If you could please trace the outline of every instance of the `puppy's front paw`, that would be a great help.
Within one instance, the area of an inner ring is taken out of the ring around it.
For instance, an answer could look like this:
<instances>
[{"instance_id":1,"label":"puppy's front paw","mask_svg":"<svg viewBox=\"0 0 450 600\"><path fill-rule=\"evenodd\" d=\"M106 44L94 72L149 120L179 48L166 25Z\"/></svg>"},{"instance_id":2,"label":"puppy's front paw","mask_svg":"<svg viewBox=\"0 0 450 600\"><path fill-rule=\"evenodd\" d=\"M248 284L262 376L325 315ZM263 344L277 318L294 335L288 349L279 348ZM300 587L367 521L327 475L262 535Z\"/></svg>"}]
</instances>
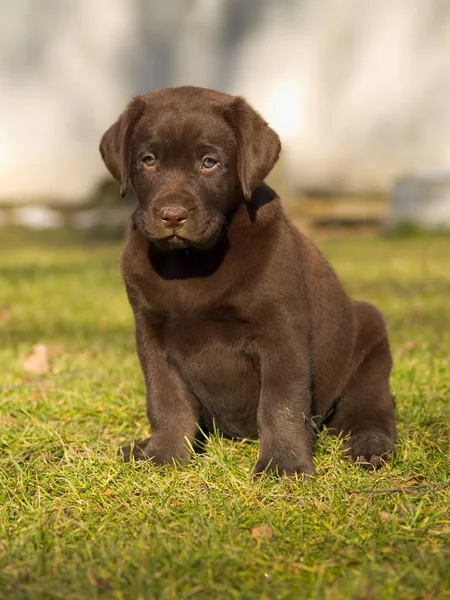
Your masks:
<instances>
[{"instance_id":1,"label":"puppy's front paw","mask_svg":"<svg viewBox=\"0 0 450 600\"><path fill-rule=\"evenodd\" d=\"M362 432L349 438L346 442L344 447L344 451L348 456L351 461L356 463L366 469L378 469L394 455L395 451L395 447L394 442L385 435L380 433L372 432Z\"/></svg>"},{"instance_id":2,"label":"puppy's front paw","mask_svg":"<svg viewBox=\"0 0 450 600\"><path fill-rule=\"evenodd\" d=\"M259 458L254 470L253 477L253 481L259 477L264 473L273 474L279 476L292 476L296 474L307 476L312 476L316 472L312 460L289 461L277 459L269 459Z\"/></svg>"},{"instance_id":3,"label":"puppy's front paw","mask_svg":"<svg viewBox=\"0 0 450 600\"><path fill-rule=\"evenodd\" d=\"M149 442L151 438L146 438L148 439L133 442L119 449L118 454L125 462L129 462L133 457L135 461L136 460L148 460L152 457L146 454L145 449Z\"/></svg>"},{"instance_id":4,"label":"puppy's front paw","mask_svg":"<svg viewBox=\"0 0 450 600\"><path fill-rule=\"evenodd\" d=\"M123 447L119 450L119 454L125 462L129 462L133 458L136 460L151 461L154 465L174 464L175 462L182 463L188 462L190 457L189 451L187 447L183 445L176 449L166 445L157 444L153 438L148 438Z\"/></svg>"}]
</instances>

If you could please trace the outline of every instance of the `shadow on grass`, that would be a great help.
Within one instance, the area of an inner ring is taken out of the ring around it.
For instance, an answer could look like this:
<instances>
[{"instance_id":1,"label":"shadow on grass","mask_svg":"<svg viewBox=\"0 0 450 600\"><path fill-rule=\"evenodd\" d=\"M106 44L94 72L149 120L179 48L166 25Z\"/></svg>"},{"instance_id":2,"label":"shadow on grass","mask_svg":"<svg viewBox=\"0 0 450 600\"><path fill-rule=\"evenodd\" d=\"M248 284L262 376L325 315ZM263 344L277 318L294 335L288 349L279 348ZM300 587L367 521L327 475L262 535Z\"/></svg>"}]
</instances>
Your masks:
<instances>
[{"instance_id":1,"label":"shadow on grass","mask_svg":"<svg viewBox=\"0 0 450 600\"><path fill-rule=\"evenodd\" d=\"M24 247L37 246L52 248L59 247L93 246L119 242L125 238L126 224L125 222L122 227L110 228L98 227L84 230L80 230L69 228L63 228L51 230L42 230L36 231L18 227L14 227L7 229L1 231L0 240L0 248L2 251L12 249L16 251L22 244Z\"/></svg>"},{"instance_id":2,"label":"shadow on grass","mask_svg":"<svg viewBox=\"0 0 450 600\"><path fill-rule=\"evenodd\" d=\"M2 334L2 343L6 346L16 346L20 344L26 344L42 342L65 346L71 343L75 344L81 342L88 345L92 345L129 347L131 352L134 348L134 328L132 323L121 325L114 324L108 325L102 324L98 327L92 323L60 320L56 318L41 325L35 323L31 324L25 322L5 328Z\"/></svg>"},{"instance_id":3,"label":"shadow on grass","mask_svg":"<svg viewBox=\"0 0 450 600\"><path fill-rule=\"evenodd\" d=\"M120 278L119 268L120 252L112 254L107 259L96 256L92 262L87 262L84 256L82 261L73 263L73 258L66 263L49 265L37 263L16 265L0 266L0 276L13 283L18 281L22 278L34 282L41 277L65 275L74 276L83 276L88 272L98 272L100 276L106 270L117 270L117 277Z\"/></svg>"}]
</instances>

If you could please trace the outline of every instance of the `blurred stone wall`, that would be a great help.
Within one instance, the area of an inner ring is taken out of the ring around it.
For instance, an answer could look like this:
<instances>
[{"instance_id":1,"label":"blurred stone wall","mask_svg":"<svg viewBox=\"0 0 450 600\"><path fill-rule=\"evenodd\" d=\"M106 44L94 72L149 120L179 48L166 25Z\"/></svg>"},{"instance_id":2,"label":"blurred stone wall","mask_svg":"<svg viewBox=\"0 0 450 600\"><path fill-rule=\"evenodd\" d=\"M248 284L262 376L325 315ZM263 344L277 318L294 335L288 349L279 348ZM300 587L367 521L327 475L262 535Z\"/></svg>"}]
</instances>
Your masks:
<instances>
[{"instance_id":1,"label":"blurred stone wall","mask_svg":"<svg viewBox=\"0 0 450 600\"><path fill-rule=\"evenodd\" d=\"M419 167L444 167L450 165L450 2L443 0L231 0L0 0L0 202L53 200L72 203L91 196L107 175L98 155L98 139L133 95L168 85L192 84L219 88L223 91L244 94L280 133L284 143L283 163L287 181L298 190L386 191L397 177Z\"/></svg>"}]
</instances>

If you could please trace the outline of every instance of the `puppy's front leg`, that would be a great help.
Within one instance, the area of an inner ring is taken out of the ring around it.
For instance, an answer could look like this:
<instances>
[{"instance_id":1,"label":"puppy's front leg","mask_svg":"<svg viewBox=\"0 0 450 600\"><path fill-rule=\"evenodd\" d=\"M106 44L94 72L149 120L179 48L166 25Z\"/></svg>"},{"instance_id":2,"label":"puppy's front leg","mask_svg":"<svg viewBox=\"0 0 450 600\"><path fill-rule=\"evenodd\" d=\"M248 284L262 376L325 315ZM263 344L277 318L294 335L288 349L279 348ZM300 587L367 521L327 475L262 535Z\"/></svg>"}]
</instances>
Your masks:
<instances>
[{"instance_id":1,"label":"puppy's front leg","mask_svg":"<svg viewBox=\"0 0 450 600\"><path fill-rule=\"evenodd\" d=\"M307 346L290 339L290 335L286 334L282 340L265 344L261 349L261 391L258 412L258 424L260 440L260 455L254 471L254 477L266 471L289 475L296 474L314 474L314 467L312 458L313 440L312 429L310 425L311 407L310 370Z\"/></svg>"},{"instance_id":2,"label":"puppy's front leg","mask_svg":"<svg viewBox=\"0 0 450 600\"><path fill-rule=\"evenodd\" d=\"M142 311L135 311L137 349L146 384L147 414L150 422L152 433L151 437L121 449L126 462L133 455L135 459L144 460L150 459L156 464L170 463L174 461L187 462L190 457L189 445L193 442L197 431L197 421L198 413L197 402L193 396L186 388L176 371L169 365L156 336L149 318Z\"/></svg>"}]
</instances>

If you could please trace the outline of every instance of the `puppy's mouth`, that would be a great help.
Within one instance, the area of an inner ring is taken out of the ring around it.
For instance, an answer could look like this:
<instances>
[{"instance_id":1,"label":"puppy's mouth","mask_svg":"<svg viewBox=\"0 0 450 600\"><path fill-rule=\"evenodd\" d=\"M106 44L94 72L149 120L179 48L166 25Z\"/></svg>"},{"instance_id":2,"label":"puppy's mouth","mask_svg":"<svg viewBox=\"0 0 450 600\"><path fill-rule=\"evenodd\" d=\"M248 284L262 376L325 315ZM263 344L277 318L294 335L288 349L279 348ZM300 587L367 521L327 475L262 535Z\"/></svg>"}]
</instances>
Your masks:
<instances>
[{"instance_id":1,"label":"puppy's mouth","mask_svg":"<svg viewBox=\"0 0 450 600\"><path fill-rule=\"evenodd\" d=\"M164 246L165 248L174 249L183 249L192 246L192 242L186 238L174 233L174 234L168 236L157 240L154 240L156 244L160 246L160 247Z\"/></svg>"},{"instance_id":2,"label":"puppy's mouth","mask_svg":"<svg viewBox=\"0 0 450 600\"><path fill-rule=\"evenodd\" d=\"M201 239L192 239L186 238L178 234L174 234L161 238L152 238L153 243L159 248L166 251L193 248L197 250L210 250L216 243L220 236L220 231L216 230L212 235Z\"/></svg>"},{"instance_id":3,"label":"puppy's mouth","mask_svg":"<svg viewBox=\"0 0 450 600\"><path fill-rule=\"evenodd\" d=\"M183 229L168 231L166 236L157 236L153 235L146 229L146 234L151 241L161 250L166 251L193 248L197 250L208 250L215 246L221 235L221 228L216 225L208 227L194 235L187 237Z\"/></svg>"}]
</instances>

